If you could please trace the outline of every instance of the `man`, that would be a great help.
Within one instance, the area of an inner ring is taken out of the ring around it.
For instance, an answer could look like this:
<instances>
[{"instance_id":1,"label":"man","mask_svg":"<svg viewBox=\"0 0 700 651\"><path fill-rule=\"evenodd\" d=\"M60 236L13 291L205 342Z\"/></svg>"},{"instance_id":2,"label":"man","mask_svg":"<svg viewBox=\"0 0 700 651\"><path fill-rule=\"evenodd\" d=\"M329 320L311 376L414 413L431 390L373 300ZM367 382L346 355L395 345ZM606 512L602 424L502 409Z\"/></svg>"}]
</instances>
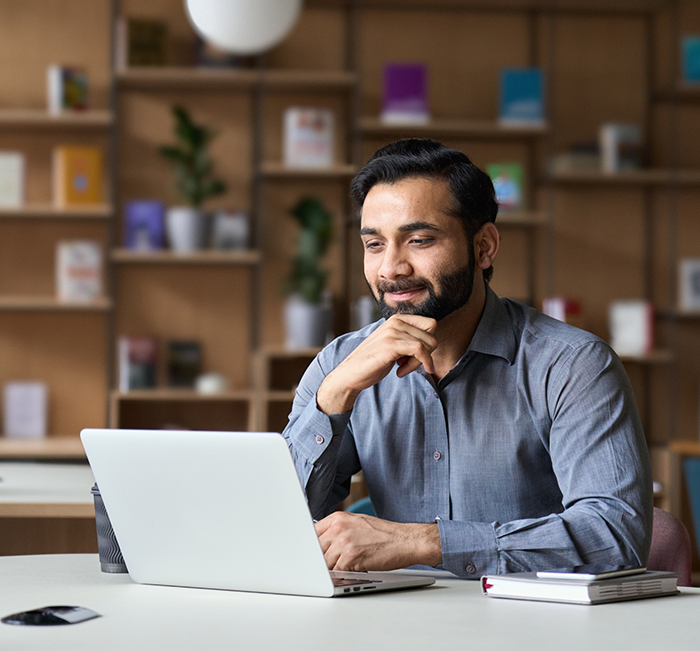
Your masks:
<instances>
[{"instance_id":1,"label":"man","mask_svg":"<svg viewBox=\"0 0 700 651\"><path fill-rule=\"evenodd\" d=\"M464 154L430 140L409 139L380 148L352 182L352 195L360 211L365 277L385 319L335 340L318 355L301 380L285 434L316 524L328 567L341 570L386 570L416 564L438 566L464 577L595 563L643 565L651 542L652 493L648 454L629 382L618 358L604 341L513 301L498 298L488 286L499 245L493 184ZM351 476L362 469L377 517L332 511L348 493Z\"/></svg>"}]
</instances>

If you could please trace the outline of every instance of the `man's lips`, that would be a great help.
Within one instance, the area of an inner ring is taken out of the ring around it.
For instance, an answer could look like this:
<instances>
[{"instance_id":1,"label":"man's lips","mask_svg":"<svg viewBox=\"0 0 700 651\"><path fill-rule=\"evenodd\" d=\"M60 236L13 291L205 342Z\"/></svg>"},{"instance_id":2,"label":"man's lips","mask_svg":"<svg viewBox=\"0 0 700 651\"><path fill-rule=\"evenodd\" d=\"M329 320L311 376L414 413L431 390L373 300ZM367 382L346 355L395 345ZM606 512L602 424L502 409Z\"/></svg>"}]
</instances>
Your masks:
<instances>
[{"instance_id":1,"label":"man's lips","mask_svg":"<svg viewBox=\"0 0 700 651\"><path fill-rule=\"evenodd\" d=\"M425 290L425 287L414 287L416 288L407 289L395 292L385 292L384 297L396 302L406 301L411 299Z\"/></svg>"}]
</instances>

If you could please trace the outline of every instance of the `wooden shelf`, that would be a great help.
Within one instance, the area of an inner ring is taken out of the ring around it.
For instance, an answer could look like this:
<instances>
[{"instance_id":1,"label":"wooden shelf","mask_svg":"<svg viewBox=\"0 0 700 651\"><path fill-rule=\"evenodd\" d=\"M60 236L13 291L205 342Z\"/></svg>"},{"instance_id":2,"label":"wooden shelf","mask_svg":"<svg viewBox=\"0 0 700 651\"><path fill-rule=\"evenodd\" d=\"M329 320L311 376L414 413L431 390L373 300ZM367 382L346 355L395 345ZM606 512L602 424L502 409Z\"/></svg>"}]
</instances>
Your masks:
<instances>
[{"instance_id":1,"label":"wooden shelf","mask_svg":"<svg viewBox=\"0 0 700 651\"><path fill-rule=\"evenodd\" d=\"M656 186L673 185L700 186L700 170L680 170L662 169L644 169L614 173L607 173L600 171L588 171L557 173L551 175L551 181L556 184L583 185L595 185L612 187L619 186Z\"/></svg>"},{"instance_id":2,"label":"wooden shelf","mask_svg":"<svg viewBox=\"0 0 700 651\"><path fill-rule=\"evenodd\" d=\"M228 391L214 394L202 394L190 389L160 388L137 390L126 392L114 391L112 394L113 398L120 401L150 401L173 402L209 402L213 401L230 402L239 402L250 401L253 396L253 392L249 390Z\"/></svg>"},{"instance_id":3,"label":"wooden shelf","mask_svg":"<svg viewBox=\"0 0 700 651\"><path fill-rule=\"evenodd\" d=\"M385 123L379 118L362 118L358 127L364 136L419 137L439 137L452 136L473 139L504 140L538 138L546 135L550 129L547 125L527 127L515 126L503 126L496 121L480 120L466 120L436 119L424 124L398 125Z\"/></svg>"},{"instance_id":4,"label":"wooden shelf","mask_svg":"<svg viewBox=\"0 0 700 651\"><path fill-rule=\"evenodd\" d=\"M107 204L91 206L79 206L67 208L61 208L48 204L36 204L13 208L0 208L0 219L64 219L107 220L112 216L113 212L112 206Z\"/></svg>"},{"instance_id":5,"label":"wooden shelf","mask_svg":"<svg viewBox=\"0 0 700 651\"><path fill-rule=\"evenodd\" d=\"M281 179L296 180L300 178L307 178L316 180L329 179L339 179L344 180L348 178L352 178L359 170L356 166L348 164L337 164L327 168L297 168L286 166L285 164L276 162L266 162L261 165L260 171L263 176L273 179Z\"/></svg>"},{"instance_id":6,"label":"wooden shelf","mask_svg":"<svg viewBox=\"0 0 700 651\"><path fill-rule=\"evenodd\" d=\"M190 253L180 253L169 250L155 251L139 251L127 249L114 249L111 255L113 261L122 264L183 264L206 265L254 265L260 262L261 258L260 252L255 250L203 250Z\"/></svg>"},{"instance_id":7,"label":"wooden shelf","mask_svg":"<svg viewBox=\"0 0 700 651\"><path fill-rule=\"evenodd\" d=\"M17 439L0 437L0 459L71 459L84 461L86 457L82 444L78 436L50 436L42 439Z\"/></svg>"},{"instance_id":8,"label":"wooden shelf","mask_svg":"<svg viewBox=\"0 0 700 651\"><path fill-rule=\"evenodd\" d=\"M350 88L357 82L357 77L354 73L339 71L278 70L227 69L199 67L154 67L130 68L117 71L116 76L120 85L125 88L145 90L161 90L165 89L188 90L208 89L213 90L250 90L257 86L263 86L266 90L297 91L344 89Z\"/></svg>"},{"instance_id":9,"label":"wooden shelf","mask_svg":"<svg viewBox=\"0 0 700 651\"><path fill-rule=\"evenodd\" d=\"M667 364L673 362L673 354L667 350L658 350L646 355L620 355L620 359L624 362L646 364Z\"/></svg>"},{"instance_id":10,"label":"wooden shelf","mask_svg":"<svg viewBox=\"0 0 700 651\"><path fill-rule=\"evenodd\" d=\"M105 128L111 126L114 120L112 112L105 110L93 110L66 112L59 114L51 114L42 109L0 109L0 128L13 128L64 129L86 129Z\"/></svg>"},{"instance_id":11,"label":"wooden shelf","mask_svg":"<svg viewBox=\"0 0 700 651\"><path fill-rule=\"evenodd\" d=\"M260 397L264 400L268 402L292 402L295 396L295 391L267 391L262 393Z\"/></svg>"},{"instance_id":12,"label":"wooden shelf","mask_svg":"<svg viewBox=\"0 0 700 651\"><path fill-rule=\"evenodd\" d=\"M0 311L30 311L47 312L51 311L80 312L105 312L112 309L112 301L107 298L101 298L91 302L82 303L78 302L64 302L52 296L0 296Z\"/></svg>"},{"instance_id":13,"label":"wooden shelf","mask_svg":"<svg viewBox=\"0 0 700 651\"><path fill-rule=\"evenodd\" d=\"M541 226L547 223L547 213L538 211L508 211L499 213L496 220L496 226L531 227Z\"/></svg>"}]
</instances>

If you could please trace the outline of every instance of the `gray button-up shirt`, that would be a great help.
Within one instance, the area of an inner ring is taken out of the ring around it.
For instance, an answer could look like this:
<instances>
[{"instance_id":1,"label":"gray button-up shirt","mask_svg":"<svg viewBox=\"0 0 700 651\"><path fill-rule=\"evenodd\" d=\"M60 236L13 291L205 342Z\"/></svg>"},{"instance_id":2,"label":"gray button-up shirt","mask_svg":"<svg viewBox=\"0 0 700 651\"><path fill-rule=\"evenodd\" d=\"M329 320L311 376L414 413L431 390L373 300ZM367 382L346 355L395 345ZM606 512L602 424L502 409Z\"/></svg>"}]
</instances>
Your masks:
<instances>
[{"instance_id":1,"label":"gray button-up shirt","mask_svg":"<svg viewBox=\"0 0 700 651\"><path fill-rule=\"evenodd\" d=\"M393 371L378 384L361 392L351 412L328 417L317 408L315 394L323 379L382 322L338 338L316 357L300 382L285 434L314 518L324 517L348 494L351 476L362 469L377 516L396 522L438 522L444 569L465 577L579 565L584 563L644 564L649 548L652 512L652 489L648 453L629 381L618 358L606 343L589 333L566 325L514 301L499 298L488 288L484 312L468 350L451 371L437 383L421 370L399 379Z\"/></svg>"}]
</instances>

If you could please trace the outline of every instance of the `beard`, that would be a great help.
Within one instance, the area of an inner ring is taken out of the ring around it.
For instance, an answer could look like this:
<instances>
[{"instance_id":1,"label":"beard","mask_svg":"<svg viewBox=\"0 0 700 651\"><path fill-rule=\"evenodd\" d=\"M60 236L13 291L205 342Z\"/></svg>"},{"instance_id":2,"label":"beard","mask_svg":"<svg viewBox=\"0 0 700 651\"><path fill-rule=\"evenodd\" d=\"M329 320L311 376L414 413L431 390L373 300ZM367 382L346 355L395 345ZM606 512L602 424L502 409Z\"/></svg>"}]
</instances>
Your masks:
<instances>
[{"instance_id":1,"label":"beard","mask_svg":"<svg viewBox=\"0 0 700 651\"><path fill-rule=\"evenodd\" d=\"M473 254L470 248L470 259L467 265L450 273L440 275L437 279L437 291L433 283L425 278L413 278L394 281L378 281L376 290L377 295L366 280L382 316L386 319L395 314L406 314L429 317L439 321L468 303L473 290L475 270ZM385 294L406 291L418 288L427 289L429 296L418 304L414 304L409 301L402 301L393 306L389 306L384 299Z\"/></svg>"}]
</instances>

